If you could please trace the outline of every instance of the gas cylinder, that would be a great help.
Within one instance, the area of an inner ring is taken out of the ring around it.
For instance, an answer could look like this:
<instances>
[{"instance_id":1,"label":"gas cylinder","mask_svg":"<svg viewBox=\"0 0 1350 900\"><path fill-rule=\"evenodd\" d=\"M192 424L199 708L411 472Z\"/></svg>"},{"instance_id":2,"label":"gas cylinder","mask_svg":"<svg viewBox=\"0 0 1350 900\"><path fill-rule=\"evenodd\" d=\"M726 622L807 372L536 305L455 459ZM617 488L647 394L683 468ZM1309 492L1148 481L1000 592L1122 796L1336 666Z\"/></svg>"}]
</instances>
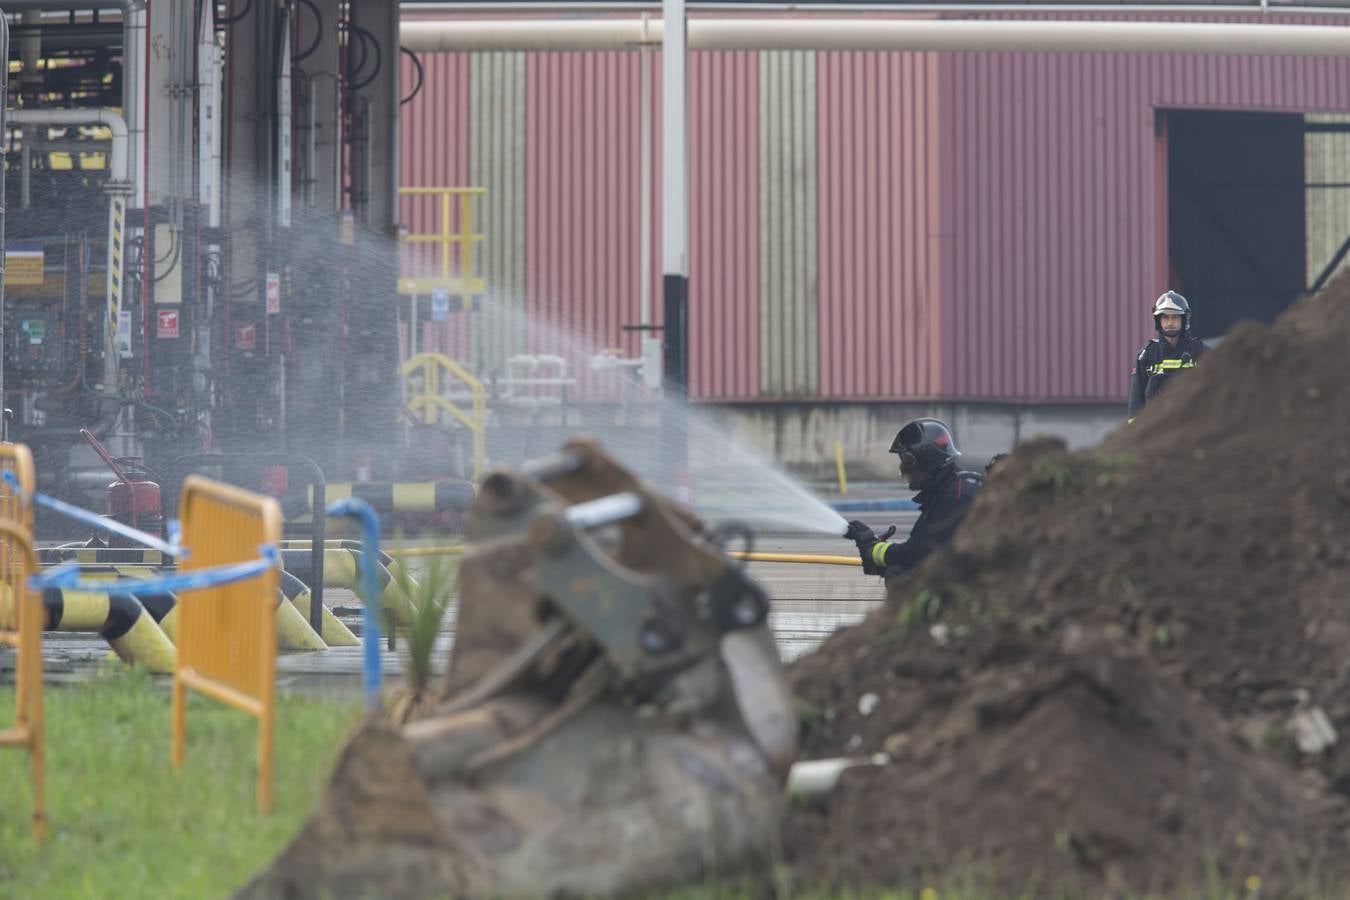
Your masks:
<instances>
[{"instance_id":1,"label":"gas cylinder","mask_svg":"<svg viewBox=\"0 0 1350 900\"><path fill-rule=\"evenodd\" d=\"M126 480L115 481L106 487L107 514L118 521L162 538L161 492L159 483L146 479L144 471L138 468L136 459L124 458L118 460L128 474ZM138 546L116 535L110 535L110 546Z\"/></svg>"}]
</instances>

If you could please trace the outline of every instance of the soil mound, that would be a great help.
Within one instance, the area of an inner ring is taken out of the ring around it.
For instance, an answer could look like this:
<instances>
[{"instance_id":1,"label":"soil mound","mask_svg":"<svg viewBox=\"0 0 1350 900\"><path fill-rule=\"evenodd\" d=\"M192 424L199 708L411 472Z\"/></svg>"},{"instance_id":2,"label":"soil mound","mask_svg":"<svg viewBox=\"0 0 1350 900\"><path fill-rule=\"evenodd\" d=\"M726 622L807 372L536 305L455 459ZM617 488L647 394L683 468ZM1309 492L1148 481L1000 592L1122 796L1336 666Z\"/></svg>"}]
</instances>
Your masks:
<instances>
[{"instance_id":1,"label":"soil mound","mask_svg":"<svg viewBox=\"0 0 1350 900\"><path fill-rule=\"evenodd\" d=\"M1345 791L1350 791L1350 748L1331 737L1350 728L1350 567L1346 538L1350 493L1350 281L1344 277L1318 298L1303 301L1271 327L1244 324L1138 417L1093 451L1069 455L1059 441L1041 440L1023 445L996 470L952 546L890 589L886 607L796 664L791 674L808 716L808 755L889 753L888 766L850 771L826 808L801 808L789 821L788 848L805 880L923 886L938 876L978 879L988 891L1179 894L1229 889L1304 895L1316 885L1350 885Z\"/></svg>"}]
</instances>

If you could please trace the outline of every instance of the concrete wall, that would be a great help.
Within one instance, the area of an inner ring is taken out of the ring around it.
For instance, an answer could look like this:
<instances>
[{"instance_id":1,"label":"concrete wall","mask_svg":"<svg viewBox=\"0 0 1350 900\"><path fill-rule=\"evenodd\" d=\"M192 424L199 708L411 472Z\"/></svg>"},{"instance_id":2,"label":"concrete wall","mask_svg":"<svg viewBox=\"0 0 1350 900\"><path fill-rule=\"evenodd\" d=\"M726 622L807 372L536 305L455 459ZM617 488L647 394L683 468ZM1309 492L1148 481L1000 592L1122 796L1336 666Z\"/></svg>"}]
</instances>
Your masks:
<instances>
[{"instance_id":1,"label":"concrete wall","mask_svg":"<svg viewBox=\"0 0 1350 900\"><path fill-rule=\"evenodd\" d=\"M897 460L887 452L896 432L906 421L923 416L939 417L953 429L966 467L980 470L992 455L1010 450L1020 442L1039 435L1060 436L1074 449L1092 446L1124 421L1125 404L1033 405L946 403L922 404L820 404L726 405L715 408L717 417L737 436L801 477L828 479L835 478L834 441L842 441L847 474L851 482L896 480Z\"/></svg>"}]
</instances>

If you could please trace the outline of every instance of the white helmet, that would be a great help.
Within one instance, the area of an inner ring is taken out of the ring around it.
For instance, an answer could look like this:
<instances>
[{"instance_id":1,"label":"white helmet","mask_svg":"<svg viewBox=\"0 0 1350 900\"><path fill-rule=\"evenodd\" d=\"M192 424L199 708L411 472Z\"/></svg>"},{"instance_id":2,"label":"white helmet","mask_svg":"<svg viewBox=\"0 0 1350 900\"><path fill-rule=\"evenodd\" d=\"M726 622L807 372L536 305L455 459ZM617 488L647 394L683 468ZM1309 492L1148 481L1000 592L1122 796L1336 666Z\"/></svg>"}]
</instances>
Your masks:
<instances>
[{"instance_id":1,"label":"white helmet","mask_svg":"<svg viewBox=\"0 0 1350 900\"><path fill-rule=\"evenodd\" d=\"M1159 333L1163 333L1160 318L1164 315L1179 315L1183 319L1181 333L1189 332L1191 313L1188 301L1180 294L1174 291L1168 290L1157 298L1153 306L1152 314L1155 320L1155 326Z\"/></svg>"}]
</instances>

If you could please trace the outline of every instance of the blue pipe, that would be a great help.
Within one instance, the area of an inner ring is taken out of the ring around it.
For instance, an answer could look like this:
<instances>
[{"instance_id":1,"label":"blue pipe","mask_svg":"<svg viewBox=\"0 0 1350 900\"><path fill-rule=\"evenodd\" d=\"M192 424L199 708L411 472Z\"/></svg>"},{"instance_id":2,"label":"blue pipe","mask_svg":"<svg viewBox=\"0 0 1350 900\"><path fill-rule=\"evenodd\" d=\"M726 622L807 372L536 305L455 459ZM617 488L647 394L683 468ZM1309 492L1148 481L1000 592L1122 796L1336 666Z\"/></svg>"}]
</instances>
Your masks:
<instances>
[{"instance_id":1,"label":"blue pipe","mask_svg":"<svg viewBox=\"0 0 1350 900\"><path fill-rule=\"evenodd\" d=\"M280 564L275 545L267 544L259 547L260 559L229 564L151 579L111 580L80 580L81 565L76 562L56 567L30 577L30 584L36 591L51 587L94 593L128 594L132 596L193 590L222 585L255 577Z\"/></svg>"},{"instance_id":2,"label":"blue pipe","mask_svg":"<svg viewBox=\"0 0 1350 900\"><path fill-rule=\"evenodd\" d=\"M358 559L361 572L361 591L363 603L362 623L363 667L363 691L367 710L376 710L380 708L382 672L379 653L381 634L379 616L381 595L374 562L380 560L379 541L379 518L369 503L361 498L348 496L328 504L326 514L356 519L362 527L362 552Z\"/></svg>"}]
</instances>

